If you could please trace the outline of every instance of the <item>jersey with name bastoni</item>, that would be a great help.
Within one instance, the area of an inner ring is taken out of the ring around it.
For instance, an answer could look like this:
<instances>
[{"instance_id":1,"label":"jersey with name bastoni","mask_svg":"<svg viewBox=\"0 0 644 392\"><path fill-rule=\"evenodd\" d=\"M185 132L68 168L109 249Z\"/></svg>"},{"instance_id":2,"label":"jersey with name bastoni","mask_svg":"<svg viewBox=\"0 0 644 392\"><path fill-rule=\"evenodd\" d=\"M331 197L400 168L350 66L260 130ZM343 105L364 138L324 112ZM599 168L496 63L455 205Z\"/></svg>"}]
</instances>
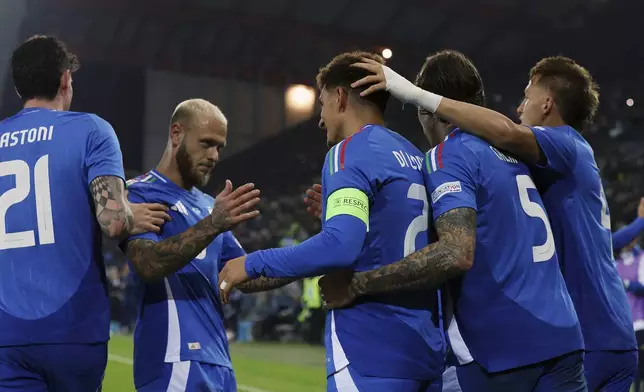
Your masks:
<instances>
[{"instance_id":1,"label":"jersey with name bastoni","mask_svg":"<svg viewBox=\"0 0 644 392\"><path fill-rule=\"evenodd\" d=\"M119 144L113 129L106 121L93 114L30 108L23 110L0 123L0 278L0 346L106 342L109 338L109 306L101 247L101 231L95 218L94 203L89 190L91 181L100 176L114 176L123 178L122 157Z\"/></svg>"},{"instance_id":2,"label":"jersey with name bastoni","mask_svg":"<svg viewBox=\"0 0 644 392\"><path fill-rule=\"evenodd\" d=\"M592 148L576 130L568 126L556 127L532 127L534 134L547 162L543 165L532 168L535 181L543 196L544 203L549 213L561 268L579 318L587 350L636 350L637 346L632 324L632 318L623 284L618 274L613 255L611 225L609 210Z\"/></svg>"},{"instance_id":3,"label":"jersey with name bastoni","mask_svg":"<svg viewBox=\"0 0 644 392\"><path fill-rule=\"evenodd\" d=\"M449 281L450 291L454 306L454 318L448 330L451 347L462 364L474 360L491 373L534 364L584 348L578 319L558 265L553 236L541 198L530 176L528 167L514 158L494 148L480 138L455 130L445 141L431 150L426 156L424 171L426 185L435 221L453 209L470 208L476 210L476 245L473 266L463 277Z\"/></svg>"},{"instance_id":4,"label":"jersey with name bastoni","mask_svg":"<svg viewBox=\"0 0 644 392\"><path fill-rule=\"evenodd\" d=\"M144 284L134 272L137 286L139 312L134 337L134 374L136 386L141 386L159 376L164 368L164 363L173 363L183 361L196 361L231 368L226 332L223 322L223 311L218 288L218 274L228 260L244 255L244 251L230 231L219 235L185 267L158 282ZM208 215L214 207L214 199L195 188L188 190L183 189L158 172L154 170L128 182L129 199L133 202L160 203L170 206L171 221L164 223L160 234L148 233L131 237L129 241L140 238L158 242L186 231Z\"/></svg>"},{"instance_id":5,"label":"jersey with name bastoni","mask_svg":"<svg viewBox=\"0 0 644 392\"><path fill-rule=\"evenodd\" d=\"M327 155L322 174L322 191L324 201L336 191L356 189L368 196L369 212L366 239L355 265L357 271L371 270L400 260L406 255L428 245L428 209L421 170L423 160L421 152L403 137L381 126L367 125L359 132L334 146ZM368 376L431 380L440 377L443 367L445 343L438 324L440 310L437 290L418 290L362 297L351 307L328 312L326 330L327 374L332 374L351 364L361 375ZM352 203L352 198L348 194L346 203ZM323 217L327 211L324 205Z\"/></svg>"}]
</instances>

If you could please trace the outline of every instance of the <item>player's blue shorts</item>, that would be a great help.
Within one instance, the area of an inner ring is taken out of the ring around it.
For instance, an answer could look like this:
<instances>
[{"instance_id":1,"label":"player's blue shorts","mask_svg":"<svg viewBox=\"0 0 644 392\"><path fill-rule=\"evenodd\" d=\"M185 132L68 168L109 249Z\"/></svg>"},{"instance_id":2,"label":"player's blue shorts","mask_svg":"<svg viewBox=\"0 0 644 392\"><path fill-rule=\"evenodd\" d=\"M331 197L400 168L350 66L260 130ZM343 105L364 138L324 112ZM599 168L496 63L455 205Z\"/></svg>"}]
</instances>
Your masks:
<instances>
[{"instance_id":1,"label":"player's blue shorts","mask_svg":"<svg viewBox=\"0 0 644 392\"><path fill-rule=\"evenodd\" d=\"M636 376L638 360L638 351L590 351L586 352L584 362L585 373L589 391L614 392L628 392Z\"/></svg>"},{"instance_id":2,"label":"player's blue shorts","mask_svg":"<svg viewBox=\"0 0 644 392\"><path fill-rule=\"evenodd\" d=\"M75 392L100 391L107 361L107 343L98 343L96 344L71 344L0 347L0 391L41 392Z\"/></svg>"},{"instance_id":3,"label":"player's blue shorts","mask_svg":"<svg viewBox=\"0 0 644 392\"><path fill-rule=\"evenodd\" d=\"M442 390L438 384L432 384L427 381L422 381L405 379L387 378L361 376L350 364L348 366L337 372L327 378L327 392L433 392Z\"/></svg>"},{"instance_id":4,"label":"player's blue shorts","mask_svg":"<svg viewBox=\"0 0 644 392\"><path fill-rule=\"evenodd\" d=\"M485 369L475 362L455 367L456 371L457 382L448 383L445 377L443 381L444 387L442 392L584 392L588 391L584 375L583 352L579 351L537 364L497 373L487 373Z\"/></svg>"},{"instance_id":5,"label":"player's blue shorts","mask_svg":"<svg viewBox=\"0 0 644 392\"><path fill-rule=\"evenodd\" d=\"M233 370L227 367L193 361L181 361L183 362L166 363L159 377L144 385L136 388L138 392L164 392L168 391L179 392L197 392L206 391L229 392L237 392L237 386Z\"/></svg>"}]
</instances>

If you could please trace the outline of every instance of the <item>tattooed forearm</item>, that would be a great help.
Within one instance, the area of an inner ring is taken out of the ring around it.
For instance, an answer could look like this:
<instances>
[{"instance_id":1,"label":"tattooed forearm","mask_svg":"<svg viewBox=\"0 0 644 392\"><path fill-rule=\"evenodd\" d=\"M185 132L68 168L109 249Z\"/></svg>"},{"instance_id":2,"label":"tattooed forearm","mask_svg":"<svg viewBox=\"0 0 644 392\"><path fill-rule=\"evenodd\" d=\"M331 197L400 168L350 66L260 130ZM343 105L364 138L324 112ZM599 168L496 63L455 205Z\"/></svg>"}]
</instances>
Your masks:
<instances>
[{"instance_id":1,"label":"tattooed forearm","mask_svg":"<svg viewBox=\"0 0 644 392\"><path fill-rule=\"evenodd\" d=\"M296 280L297 279L285 278L270 278L262 277L246 282L235 287L244 293L252 293L271 290L279 288L284 286Z\"/></svg>"},{"instance_id":2,"label":"tattooed forearm","mask_svg":"<svg viewBox=\"0 0 644 392\"><path fill-rule=\"evenodd\" d=\"M476 212L469 208L457 208L449 211L440 216L436 221L436 229L439 240L397 262L371 271L356 273L352 280L351 289L358 296L407 289L417 289L421 287L435 288L450 279L461 275L471 268L473 261L476 238Z\"/></svg>"},{"instance_id":3,"label":"tattooed forearm","mask_svg":"<svg viewBox=\"0 0 644 392\"><path fill-rule=\"evenodd\" d=\"M146 281L157 281L179 270L192 261L221 231L214 225L210 215L182 233L158 242L142 239L136 239L128 242L126 255L132 262L138 274Z\"/></svg>"},{"instance_id":4,"label":"tattooed forearm","mask_svg":"<svg viewBox=\"0 0 644 392\"><path fill-rule=\"evenodd\" d=\"M131 212L125 199L125 187L122 179L114 176L102 176L94 179L90 185L90 191L94 202L96 217L102 231L107 237L120 240L126 238L132 228L133 222Z\"/></svg>"}]
</instances>

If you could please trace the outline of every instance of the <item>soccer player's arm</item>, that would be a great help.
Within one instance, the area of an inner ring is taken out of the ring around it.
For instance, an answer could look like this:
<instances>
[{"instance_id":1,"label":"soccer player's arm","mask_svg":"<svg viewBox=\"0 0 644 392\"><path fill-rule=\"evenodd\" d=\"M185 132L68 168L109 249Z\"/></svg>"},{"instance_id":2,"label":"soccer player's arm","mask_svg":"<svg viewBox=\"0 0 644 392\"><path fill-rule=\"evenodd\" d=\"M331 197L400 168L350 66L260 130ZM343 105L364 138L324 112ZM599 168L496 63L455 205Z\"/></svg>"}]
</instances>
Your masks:
<instances>
[{"instance_id":1,"label":"soccer player's arm","mask_svg":"<svg viewBox=\"0 0 644 392\"><path fill-rule=\"evenodd\" d=\"M476 179L478 175L478 162L473 152L452 141L447 141L443 146L439 145L436 149L442 149L439 159L431 159L431 151L427 154L424 171L425 181L432 208L438 240L422 249L410 254L400 261L369 271L354 274L351 284L351 290L355 296L359 296L393 291L426 288L436 288L452 278L460 276L469 270L473 265L476 239Z\"/></svg>"},{"instance_id":2,"label":"soccer player's arm","mask_svg":"<svg viewBox=\"0 0 644 392\"><path fill-rule=\"evenodd\" d=\"M616 253L622 249L632 242L640 233L644 232L644 198L641 198L638 210L638 215L634 221L620 229L613 234L613 249Z\"/></svg>"},{"instance_id":3,"label":"soccer player's arm","mask_svg":"<svg viewBox=\"0 0 644 392\"><path fill-rule=\"evenodd\" d=\"M295 279L283 278L285 279L261 277L238 285L235 287L244 293L252 293L271 290L282 287L294 281ZM220 260L219 272L221 270L227 261L243 256L246 254L241 245L231 232L222 233L222 250Z\"/></svg>"},{"instance_id":4,"label":"soccer player's arm","mask_svg":"<svg viewBox=\"0 0 644 392\"><path fill-rule=\"evenodd\" d=\"M182 233L164 239L157 233L149 232L130 236L125 244L121 245L134 270L143 281L150 283L159 281L179 270L189 263L222 232L213 223L210 215ZM128 200L133 203L146 203L144 192L140 189L132 187L128 189ZM172 219L179 218L179 213L170 209L169 214Z\"/></svg>"},{"instance_id":5,"label":"soccer player's arm","mask_svg":"<svg viewBox=\"0 0 644 392\"><path fill-rule=\"evenodd\" d=\"M88 135L85 160L85 165L90 193L94 202L95 215L103 234L112 239L122 240L128 236L133 224L132 214L126 199L122 155L119 142L113 129L109 123L95 115L89 115L93 129Z\"/></svg>"},{"instance_id":6,"label":"soccer player's arm","mask_svg":"<svg viewBox=\"0 0 644 392\"><path fill-rule=\"evenodd\" d=\"M271 278L298 278L318 276L337 269L352 268L362 249L368 228L370 200L374 200L368 172L378 165L368 161L373 155L366 140L347 140L331 149L327 156L322 175L326 207L323 225L321 232L298 245L255 252L248 255L245 263L247 275L252 279L261 276ZM345 142L344 153L335 154L337 149L342 149Z\"/></svg>"},{"instance_id":7,"label":"soccer player's arm","mask_svg":"<svg viewBox=\"0 0 644 392\"><path fill-rule=\"evenodd\" d=\"M638 296L644 296L644 285L638 281L634 281L624 280L624 286L626 291L629 292L633 293Z\"/></svg>"},{"instance_id":8,"label":"soccer player's arm","mask_svg":"<svg viewBox=\"0 0 644 392\"><path fill-rule=\"evenodd\" d=\"M420 107L433 113L450 122L462 130L480 137L497 147L507 151L529 164L543 164L546 159L546 152L539 137L533 128L517 124L505 115L487 108L439 96L430 92L418 88L417 93L413 94L415 103Z\"/></svg>"}]
</instances>

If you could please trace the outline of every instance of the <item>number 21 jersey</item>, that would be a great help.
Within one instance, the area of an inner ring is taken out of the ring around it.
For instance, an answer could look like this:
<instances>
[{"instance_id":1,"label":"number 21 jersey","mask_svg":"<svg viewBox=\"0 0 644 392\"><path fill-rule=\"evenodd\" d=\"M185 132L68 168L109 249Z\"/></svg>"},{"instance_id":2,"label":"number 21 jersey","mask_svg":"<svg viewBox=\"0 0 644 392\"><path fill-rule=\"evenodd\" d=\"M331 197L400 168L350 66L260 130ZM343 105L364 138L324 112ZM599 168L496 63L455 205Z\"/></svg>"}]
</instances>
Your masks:
<instances>
[{"instance_id":1,"label":"number 21 jersey","mask_svg":"<svg viewBox=\"0 0 644 392\"><path fill-rule=\"evenodd\" d=\"M494 148L480 138L455 130L445 141L431 150L426 156L424 174L434 219L455 208L470 208L476 211L476 246L473 266L463 277L449 282L457 328L450 324L449 335L453 350L461 363L474 360L490 372L499 372L545 361L584 348L578 319L558 265L552 233L540 196L535 187L526 165Z\"/></svg>"},{"instance_id":2,"label":"number 21 jersey","mask_svg":"<svg viewBox=\"0 0 644 392\"><path fill-rule=\"evenodd\" d=\"M97 176L115 176L123 178L122 158L118 141L111 126L96 115L28 107L0 124L0 346L39 344L104 342L109 339L109 307L101 248L101 232L96 221L92 197L88 186Z\"/></svg>"}]
</instances>

